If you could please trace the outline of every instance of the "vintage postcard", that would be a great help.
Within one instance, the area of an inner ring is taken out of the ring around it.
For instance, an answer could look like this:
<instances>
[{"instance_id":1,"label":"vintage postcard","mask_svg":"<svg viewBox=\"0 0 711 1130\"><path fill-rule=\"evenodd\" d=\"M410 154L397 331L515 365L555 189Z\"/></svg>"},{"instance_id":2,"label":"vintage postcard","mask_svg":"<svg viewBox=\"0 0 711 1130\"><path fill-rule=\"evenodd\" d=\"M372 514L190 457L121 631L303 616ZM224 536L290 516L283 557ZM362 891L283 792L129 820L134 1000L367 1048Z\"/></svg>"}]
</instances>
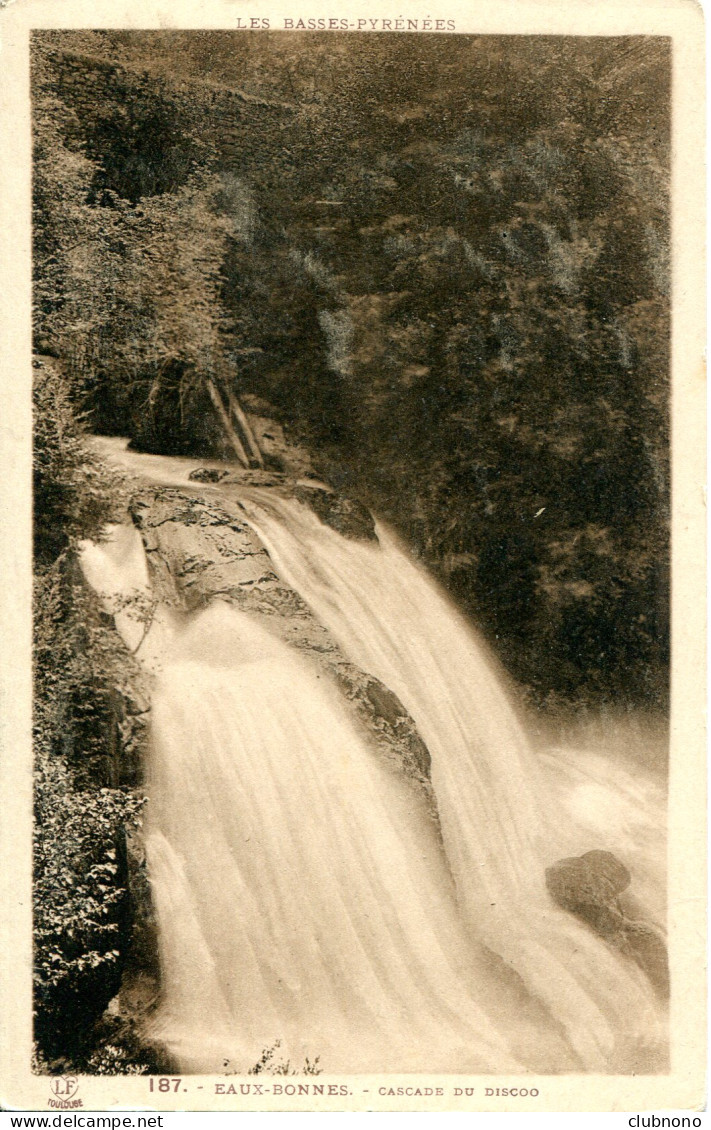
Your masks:
<instances>
[{"instance_id":1,"label":"vintage postcard","mask_svg":"<svg viewBox=\"0 0 711 1130\"><path fill-rule=\"evenodd\" d=\"M428 7L322 3L14 0L0 11L3 154L2 796L2 1106L63 1116L92 1111L682 1111L689 1126L705 1102L705 545L703 18L695 3L443 3Z\"/></svg>"}]
</instances>

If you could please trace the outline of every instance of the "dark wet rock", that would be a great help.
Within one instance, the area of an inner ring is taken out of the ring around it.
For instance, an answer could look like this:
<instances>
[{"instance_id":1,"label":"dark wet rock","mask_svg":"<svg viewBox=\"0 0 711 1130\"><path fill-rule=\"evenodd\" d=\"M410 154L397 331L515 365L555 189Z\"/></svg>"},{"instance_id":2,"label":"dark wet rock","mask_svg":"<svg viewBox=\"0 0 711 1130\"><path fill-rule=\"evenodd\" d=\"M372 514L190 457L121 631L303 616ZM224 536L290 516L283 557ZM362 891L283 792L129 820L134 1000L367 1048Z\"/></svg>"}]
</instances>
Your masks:
<instances>
[{"instance_id":1,"label":"dark wet rock","mask_svg":"<svg viewBox=\"0 0 711 1130\"><path fill-rule=\"evenodd\" d=\"M406 713L397 696L380 682L374 680L367 685L366 693L376 715L392 725L396 725L398 720Z\"/></svg>"},{"instance_id":2,"label":"dark wet rock","mask_svg":"<svg viewBox=\"0 0 711 1130\"><path fill-rule=\"evenodd\" d=\"M241 471L231 471L224 478L224 483L237 483L241 485L264 487L282 487L289 481L287 475L281 471L269 469L254 469Z\"/></svg>"},{"instance_id":3,"label":"dark wet rock","mask_svg":"<svg viewBox=\"0 0 711 1130\"><path fill-rule=\"evenodd\" d=\"M149 715L149 691L148 678L140 672L132 678L133 686L127 686L123 692L114 691L110 697L108 746L109 764L109 775L112 785L134 788L140 785L143 773L143 760L146 746Z\"/></svg>"},{"instance_id":4,"label":"dark wet rock","mask_svg":"<svg viewBox=\"0 0 711 1130\"><path fill-rule=\"evenodd\" d=\"M361 722L370 737L376 736L384 747L385 757L394 767L403 771L407 777L417 781L426 791L432 813L437 811L430 783L431 755L419 735L412 719L396 695L377 679L351 664L332 655L327 665L332 669L338 684L355 707Z\"/></svg>"},{"instance_id":5,"label":"dark wet rock","mask_svg":"<svg viewBox=\"0 0 711 1130\"><path fill-rule=\"evenodd\" d=\"M630 885L631 877L626 867L610 852L597 850L588 852L582 856L563 859L546 870L546 880L549 891L556 902L565 909L583 916L590 910L607 907Z\"/></svg>"},{"instance_id":6,"label":"dark wet rock","mask_svg":"<svg viewBox=\"0 0 711 1130\"><path fill-rule=\"evenodd\" d=\"M225 470L221 470L213 468L198 468L188 474L188 478L192 481L213 483L218 482L224 478L229 473Z\"/></svg>"},{"instance_id":7,"label":"dark wet rock","mask_svg":"<svg viewBox=\"0 0 711 1130\"><path fill-rule=\"evenodd\" d=\"M116 628L113 615L99 606L98 597L85 579L76 549L67 553L62 564L63 576L71 587L80 588L107 636L104 643L115 655L122 658L123 674L121 688L113 687L102 696L102 707L97 710L96 719L102 718L104 737L102 776L105 783L111 787L134 787L142 781L144 755L150 707L151 678L134 658ZM76 647L85 646L77 640Z\"/></svg>"},{"instance_id":8,"label":"dark wet rock","mask_svg":"<svg viewBox=\"0 0 711 1130\"><path fill-rule=\"evenodd\" d=\"M294 496L303 503L309 506L323 523L329 526L345 537L356 540L377 540L374 521L370 512L362 503L317 486L304 483L297 485L294 490Z\"/></svg>"},{"instance_id":9,"label":"dark wet rock","mask_svg":"<svg viewBox=\"0 0 711 1130\"><path fill-rule=\"evenodd\" d=\"M658 993L666 998L669 992L669 976L667 947L661 932L652 922L627 918L618 898L631 884L631 874L612 852L593 850L581 856L562 859L546 869L546 885L551 896L557 904L582 920L604 939L634 961L643 970Z\"/></svg>"},{"instance_id":10,"label":"dark wet rock","mask_svg":"<svg viewBox=\"0 0 711 1130\"><path fill-rule=\"evenodd\" d=\"M661 997L668 998L670 991L670 977L667 946L664 938L659 930L651 924L643 921L627 921L623 931L625 944L622 948L629 954L644 971Z\"/></svg>"},{"instance_id":11,"label":"dark wet rock","mask_svg":"<svg viewBox=\"0 0 711 1130\"><path fill-rule=\"evenodd\" d=\"M158 974L158 949L157 924L148 875L144 841L140 830L127 829L125 836L126 885L131 926L130 965L135 974L140 971L143 976L157 982Z\"/></svg>"}]
</instances>

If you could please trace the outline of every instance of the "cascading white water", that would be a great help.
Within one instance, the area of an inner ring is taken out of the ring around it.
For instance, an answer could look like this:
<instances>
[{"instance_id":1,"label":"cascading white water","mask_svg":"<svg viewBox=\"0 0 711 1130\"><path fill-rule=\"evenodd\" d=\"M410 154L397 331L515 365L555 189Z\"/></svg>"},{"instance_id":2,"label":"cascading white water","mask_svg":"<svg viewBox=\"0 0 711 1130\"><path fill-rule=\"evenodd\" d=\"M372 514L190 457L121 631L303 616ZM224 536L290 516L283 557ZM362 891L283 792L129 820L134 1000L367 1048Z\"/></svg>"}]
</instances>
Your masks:
<instances>
[{"instance_id":1,"label":"cascading white water","mask_svg":"<svg viewBox=\"0 0 711 1130\"><path fill-rule=\"evenodd\" d=\"M156 607L153 600L148 566L142 540L137 529L133 525L107 527L104 541L100 545L87 540L81 544L81 567L87 581L96 592L102 596L107 611L113 616L116 627L128 648L150 672L157 671L171 648L176 624L179 619L173 609L163 606Z\"/></svg>"},{"instance_id":2,"label":"cascading white water","mask_svg":"<svg viewBox=\"0 0 711 1130\"><path fill-rule=\"evenodd\" d=\"M118 527L102 545L85 544L82 557L84 573L114 613L119 631L155 675L146 846L159 930L162 1002L148 1033L171 1049L184 1071L246 1071L279 1039L281 1055L298 1065L317 1058L327 1072L423 1071L502 1072L533 1066L551 1072L575 1065L564 1043L514 979L463 929L441 844L422 797L355 732L337 692L316 669L246 616L218 600L187 621L164 614L154 617L147 635L140 638L127 601L147 593L148 577L138 531Z\"/></svg>"},{"instance_id":3,"label":"cascading white water","mask_svg":"<svg viewBox=\"0 0 711 1130\"><path fill-rule=\"evenodd\" d=\"M644 976L569 915L554 906L545 888L545 867L561 857L602 847L615 851L614 828L607 828L604 805L597 820L577 821L559 805L562 798L574 797L575 790L556 788L533 755L485 648L428 577L410 560L387 530L378 526L378 544L346 540L324 525L302 505L254 490L244 509L283 579L297 591L355 664L377 676L397 694L415 721L432 757L432 776L446 851L464 916L473 933L510 963L560 1023L585 1068L598 1071L627 1070L642 1046L659 1038L660 1011ZM614 807L614 787L606 795ZM651 820L661 824L657 810Z\"/></svg>"},{"instance_id":4,"label":"cascading white water","mask_svg":"<svg viewBox=\"0 0 711 1130\"><path fill-rule=\"evenodd\" d=\"M467 940L458 918L450 879L431 826L414 805L408 788L383 767L351 726L335 693L305 662L243 615L218 602L198 617L176 645L171 663L164 668L153 706L154 739L149 778L148 855L161 930L161 961L165 1003L153 1029L189 1070L218 1071L226 1059L244 1071L279 1037L282 1053L298 1064L318 1055L326 1071L507 1071L517 1063L492 1015L502 997L485 955Z\"/></svg>"},{"instance_id":5,"label":"cascading white water","mask_svg":"<svg viewBox=\"0 0 711 1130\"><path fill-rule=\"evenodd\" d=\"M659 811L639 813L634 787L605 771L597 781L554 758L540 764L530 749L487 651L433 583L380 527L378 545L345 540L298 504L255 489L241 492L246 512L282 577L302 596L351 660L389 685L409 710L429 748L445 851L411 785L384 764L352 726L335 689L310 664L251 620L218 600L186 621L160 608L140 634L124 602L132 593L149 594L148 572L138 531L117 529L107 544L85 547L83 565L89 582L106 597L125 640L155 674L146 848L159 925L163 995L151 1032L171 1048L185 1071L247 1071L276 1040L293 1065L320 1056L324 1071L480 1071L660 1070L659 1010L644 974L551 902L544 885L544 867L562 856L600 847L626 852L639 839L631 829L661 822ZM576 802L593 789L599 811L576 812Z\"/></svg>"}]
</instances>

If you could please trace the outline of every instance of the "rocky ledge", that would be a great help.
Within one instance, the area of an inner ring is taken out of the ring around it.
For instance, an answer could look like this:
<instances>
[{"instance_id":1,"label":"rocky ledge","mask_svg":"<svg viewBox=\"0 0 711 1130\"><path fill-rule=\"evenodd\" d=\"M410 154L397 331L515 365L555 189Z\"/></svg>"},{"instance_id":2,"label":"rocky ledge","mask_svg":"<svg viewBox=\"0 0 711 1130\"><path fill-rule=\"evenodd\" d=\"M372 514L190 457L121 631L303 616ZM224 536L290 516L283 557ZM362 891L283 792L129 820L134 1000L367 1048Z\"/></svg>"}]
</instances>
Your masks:
<instances>
[{"instance_id":1,"label":"rocky ledge","mask_svg":"<svg viewBox=\"0 0 711 1130\"><path fill-rule=\"evenodd\" d=\"M229 471L211 467L200 467L191 472L188 477L192 481L200 483L221 483L226 486L233 484L264 487L276 487L282 496L295 498L310 507L323 523L329 526L345 537L357 540L376 540L375 523L369 510L359 501L338 494L322 483L291 479L284 473L260 470Z\"/></svg>"},{"instance_id":2,"label":"rocky ledge","mask_svg":"<svg viewBox=\"0 0 711 1130\"><path fill-rule=\"evenodd\" d=\"M429 779L429 754L411 718L394 693L373 676L348 662L327 630L319 623L297 593L278 578L268 553L242 515L238 502L222 496L218 502L175 488L148 488L135 495L130 506L132 519L140 532L150 565L153 589L157 600L189 613L197 610L218 598L257 618L270 633L306 655L340 687L359 730L364 731L386 762L412 780L426 796L434 815L434 806ZM357 526L361 536L367 536L365 524L356 504L333 495L334 501L325 504L332 525L340 514ZM319 496L327 492L315 489Z\"/></svg>"}]
</instances>

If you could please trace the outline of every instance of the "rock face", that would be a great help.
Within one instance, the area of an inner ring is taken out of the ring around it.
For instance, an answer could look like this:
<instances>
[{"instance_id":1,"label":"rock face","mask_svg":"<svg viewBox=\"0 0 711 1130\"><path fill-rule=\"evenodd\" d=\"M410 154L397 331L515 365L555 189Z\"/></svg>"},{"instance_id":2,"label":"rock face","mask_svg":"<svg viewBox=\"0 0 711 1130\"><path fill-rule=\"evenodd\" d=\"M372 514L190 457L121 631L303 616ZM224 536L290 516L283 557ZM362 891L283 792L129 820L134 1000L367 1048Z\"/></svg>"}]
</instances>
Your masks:
<instances>
[{"instance_id":1,"label":"rock face","mask_svg":"<svg viewBox=\"0 0 711 1130\"><path fill-rule=\"evenodd\" d=\"M301 484L295 488L294 494L296 498L309 506L323 523L331 527L343 536L356 540L377 540L373 517L365 506L356 501L316 486Z\"/></svg>"},{"instance_id":2,"label":"rock face","mask_svg":"<svg viewBox=\"0 0 711 1130\"><path fill-rule=\"evenodd\" d=\"M254 469L246 469L237 472L231 471L223 478L226 484L233 483L251 486L286 488L288 494L288 478L282 471Z\"/></svg>"},{"instance_id":3,"label":"rock face","mask_svg":"<svg viewBox=\"0 0 711 1130\"><path fill-rule=\"evenodd\" d=\"M628 918L618 898L630 886L631 876L626 867L610 852L595 849L579 857L571 857L559 861L546 870L546 881L549 892L558 905L580 918L605 940L636 962L645 973L660 995L666 997L669 993L669 976L667 948L661 933L650 923Z\"/></svg>"},{"instance_id":4,"label":"rock face","mask_svg":"<svg viewBox=\"0 0 711 1130\"><path fill-rule=\"evenodd\" d=\"M281 494L295 498L309 507L323 523L329 526L345 537L358 540L377 540L374 520L369 510L361 502L336 493L321 483L295 482L282 472L271 470L222 470L211 467L200 467L190 472L188 479L198 483L217 483L279 488Z\"/></svg>"},{"instance_id":5,"label":"rock face","mask_svg":"<svg viewBox=\"0 0 711 1130\"><path fill-rule=\"evenodd\" d=\"M150 488L134 496L130 514L141 533L151 569L153 585L157 598L189 613L206 606L214 599L222 600L259 619L272 634L308 656L341 688L360 730L365 730L385 761L416 783L426 795L432 814L435 810L429 779L429 754L410 717L394 693L377 679L348 662L326 629L319 623L298 595L278 578L268 554L242 514L238 502L223 496L217 506L212 500L174 488Z\"/></svg>"}]
</instances>

